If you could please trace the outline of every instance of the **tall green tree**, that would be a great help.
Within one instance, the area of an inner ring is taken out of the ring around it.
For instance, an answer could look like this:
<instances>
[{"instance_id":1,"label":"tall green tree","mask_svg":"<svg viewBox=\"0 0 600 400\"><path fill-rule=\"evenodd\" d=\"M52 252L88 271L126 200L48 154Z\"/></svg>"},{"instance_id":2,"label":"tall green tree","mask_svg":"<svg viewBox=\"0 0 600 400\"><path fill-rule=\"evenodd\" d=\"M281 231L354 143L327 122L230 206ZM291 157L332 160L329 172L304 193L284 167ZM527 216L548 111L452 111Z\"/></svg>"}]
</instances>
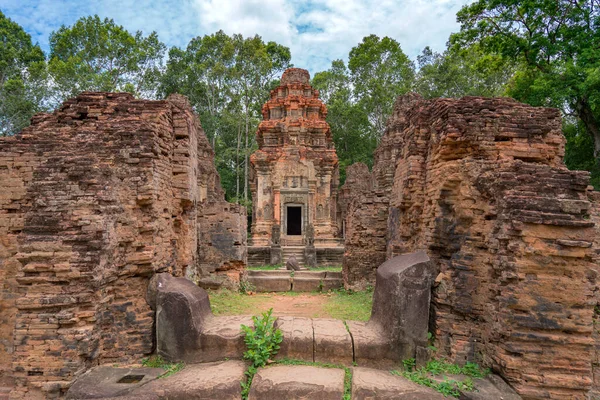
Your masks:
<instances>
[{"instance_id":1,"label":"tall green tree","mask_svg":"<svg viewBox=\"0 0 600 400\"><path fill-rule=\"evenodd\" d=\"M109 18L102 20L98 15L82 18L69 27L64 26L50 35L50 55L49 68L56 92L55 100L59 102L82 91L125 91L144 98L154 98L163 65L163 59L166 48L159 40L155 31L145 37L140 31L132 34Z\"/></svg>"},{"instance_id":2,"label":"tall green tree","mask_svg":"<svg viewBox=\"0 0 600 400\"><path fill-rule=\"evenodd\" d=\"M392 111L394 101L397 96L408 92L412 89L415 78L415 65L403 52L398 42L388 37L380 38L374 34L363 38L362 42L350 50L348 66L357 102L363 109L368 116L372 131L375 136L383 134L386 122Z\"/></svg>"},{"instance_id":3,"label":"tall green tree","mask_svg":"<svg viewBox=\"0 0 600 400\"><path fill-rule=\"evenodd\" d=\"M340 181L344 183L346 167L357 162L364 162L371 167L373 159L372 155L377 144L377 137L372 135L368 117L363 108L354 100L351 81L348 70L342 60L334 60L329 70L316 73L313 78L312 85L319 90L321 99L327 104L328 111L327 120L330 125L339 161L340 171Z\"/></svg>"},{"instance_id":4,"label":"tall green tree","mask_svg":"<svg viewBox=\"0 0 600 400\"><path fill-rule=\"evenodd\" d=\"M12 135L17 133L28 124L30 119L33 114L44 109L43 104L43 97L46 85L46 73L45 56L37 44L33 44L30 36L17 23L6 17L0 10L0 136Z\"/></svg>"},{"instance_id":5,"label":"tall green tree","mask_svg":"<svg viewBox=\"0 0 600 400\"><path fill-rule=\"evenodd\" d=\"M230 200L249 201L248 165L249 156L255 148L254 133L260 120L262 105L268 97L269 91L274 85L277 76L290 65L291 55L289 49L274 42L265 43L260 36L244 38L241 34L230 36L220 31L214 34L192 39L186 49L172 48L169 53L169 58L166 71L161 79L160 94L164 96L176 92L186 95L200 116L204 128L216 152L216 162L227 196Z\"/></svg>"},{"instance_id":6,"label":"tall green tree","mask_svg":"<svg viewBox=\"0 0 600 400\"><path fill-rule=\"evenodd\" d=\"M504 95L506 91L506 85L515 72L516 66L514 61L495 54L488 54L482 51L477 44L464 49L457 46L451 46L441 54L433 51L427 46L417 58L419 69L415 89L419 93L427 98L445 97L454 98L465 96L479 96L492 97Z\"/></svg>"},{"instance_id":7,"label":"tall green tree","mask_svg":"<svg viewBox=\"0 0 600 400\"><path fill-rule=\"evenodd\" d=\"M477 44L486 52L499 54L523 65L510 83L508 94L529 104L559 107L568 115L576 116L590 136L594 144L594 157L600 157L600 5L597 0L480 0L464 7L457 15L462 30L451 37L451 42L456 45L468 46Z\"/></svg>"}]
</instances>

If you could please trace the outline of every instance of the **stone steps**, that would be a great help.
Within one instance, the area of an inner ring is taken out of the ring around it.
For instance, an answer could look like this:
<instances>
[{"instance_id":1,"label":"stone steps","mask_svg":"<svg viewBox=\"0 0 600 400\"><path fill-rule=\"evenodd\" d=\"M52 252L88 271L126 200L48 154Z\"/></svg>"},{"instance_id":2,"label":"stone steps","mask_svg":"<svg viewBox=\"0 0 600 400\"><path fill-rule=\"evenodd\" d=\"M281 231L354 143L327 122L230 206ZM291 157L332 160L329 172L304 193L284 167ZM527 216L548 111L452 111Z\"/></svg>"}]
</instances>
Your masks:
<instances>
[{"instance_id":1,"label":"stone steps","mask_svg":"<svg viewBox=\"0 0 600 400\"><path fill-rule=\"evenodd\" d=\"M186 365L184 369L168 377L157 379L164 371L153 368L123 368L104 366L93 368L77 380L71 387L67 395L67 399L101 398L106 399L133 400L145 399L154 400L167 398L172 400L199 399L240 400L241 396L241 382L246 380L245 374L247 364L241 361L230 360L210 363ZM334 366L326 367L315 365L293 365L275 364L260 369L254 375L248 396L249 400L309 399L320 400L340 400L348 393L352 400L376 399L381 400L403 399L408 400L442 400L447 398L433 389L414 383L402 377L392 374L388 371L361 367L345 369ZM492 375L484 379L473 379L475 391L461 391L459 399L470 400L517 400L521 398L497 376ZM136 374L141 380L128 383L118 383ZM439 374L438 379L442 381L447 378ZM344 386L347 377L351 386Z\"/></svg>"},{"instance_id":2,"label":"stone steps","mask_svg":"<svg viewBox=\"0 0 600 400\"><path fill-rule=\"evenodd\" d=\"M286 246L282 248L282 262L285 266L287 262L293 254L301 267L305 265L304 253L305 246Z\"/></svg>"},{"instance_id":3,"label":"stone steps","mask_svg":"<svg viewBox=\"0 0 600 400\"><path fill-rule=\"evenodd\" d=\"M343 287L343 281L341 272L323 271L295 271L292 277L291 271L285 270L272 270L266 271L248 270L247 280L255 287L256 292L283 292L288 291L301 292L326 291Z\"/></svg>"}]
</instances>

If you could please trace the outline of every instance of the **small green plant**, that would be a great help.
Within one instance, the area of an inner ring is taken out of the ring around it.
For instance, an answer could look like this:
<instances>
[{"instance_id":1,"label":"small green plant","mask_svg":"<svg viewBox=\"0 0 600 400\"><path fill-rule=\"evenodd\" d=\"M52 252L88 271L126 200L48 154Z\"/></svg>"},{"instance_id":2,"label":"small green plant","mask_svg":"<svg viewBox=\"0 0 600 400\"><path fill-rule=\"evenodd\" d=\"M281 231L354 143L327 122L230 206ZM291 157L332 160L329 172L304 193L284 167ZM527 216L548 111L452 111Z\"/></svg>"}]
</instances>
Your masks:
<instances>
[{"instance_id":1,"label":"small green plant","mask_svg":"<svg viewBox=\"0 0 600 400\"><path fill-rule=\"evenodd\" d=\"M409 358L402 361L402 362L406 371L411 372L413 371L416 365L416 360L413 358Z\"/></svg>"},{"instance_id":2,"label":"small green plant","mask_svg":"<svg viewBox=\"0 0 600 400\"><path fill-rule=\"evenodd\" d=\"M432 332L428 332L427 335L428 343L428 347L427 347L432 353L436 353L438 349L434 345L435 338Z\"/></svg>"},{"instance_id":3,"label":"small green plant","mask_svg":"<svg viewBox=\"0 0 600 400\"><path fill-rule=\"evenodd\" d=\"M246 382L241 382L242 390L242 398L247 400L247 398L253 378L259 368L265 366L278 351L283 338L282 332L274 327L275 318L272 315L272 310L271 308L260 317L254 316L253 321L254 327L252 328L242 324L241 328L244 334L244 339L248 350L244 354L244 359L251 361L250 365L245 373L246 377Z\"/></svg>"},{"instance_id":4,"label":"small green plant","mask_svg":"<svg viewBox=\"0 0 600 400\"><path fill-rule=\"evenodd\" d=\"M239 287L239 292L243 294L247 294L256 290L255 286L249 281L248 280L246 276L245 276L240 280Z\"/></svg>"},{"instance_id":5,"label":"small green plant","mask_svg":"<svg viewBox=\"0 0 600 400\"><path fill-rule=\"evenodd\" d=\"M159 355L155 355L142 360L142 365L146 367L153 368L163 368L166 372L159 377L164 378L170 376L183 369L185 365L183 362L175 363L171 363L165 360Z\"/></svg>"}]
</instances>

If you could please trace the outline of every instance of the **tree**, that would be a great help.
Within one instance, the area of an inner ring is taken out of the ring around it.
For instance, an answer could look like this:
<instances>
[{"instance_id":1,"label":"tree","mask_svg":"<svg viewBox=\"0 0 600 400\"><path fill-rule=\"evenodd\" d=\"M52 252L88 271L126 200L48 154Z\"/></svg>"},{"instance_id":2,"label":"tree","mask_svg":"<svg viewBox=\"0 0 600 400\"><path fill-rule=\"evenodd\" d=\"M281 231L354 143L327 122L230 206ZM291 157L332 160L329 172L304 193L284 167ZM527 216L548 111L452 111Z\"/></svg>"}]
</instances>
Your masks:
<instances>
[{"instance_id":1,"label":"tree","mask_svg":"<svg viewBox=\"0 0 600 400\"><path fill-rule=\"evenodd\" d=\"M533 105L553 106L561 108L567 116L572 115L580 121L594 142L594 157L600 157L600 5L597 0L522 0L479 0L461 9L457 16L462 30L450 38L454 45L480 45L485 52L499 54L523 65L509 85L508 93L517 99Z\"/></svg>"},{"instance_id":2,"label":"tree","mask_svg":"<svg viewBox=\"0 0 600 400\"><path fill-rule=\"evenodd\" d=\"M260 36L245 38L241 35L229 36L220 31L214 34L193 38L185 50L174 48L170 49L166 72L161 79L160 92L163 96L176 92L186 95L199 115L205 130L214 147L216 155L215 161L222 180L228 199L239 201L243 199L248 201L249 194L248 173L248 159L255 146L253 133L256 129L261 117L261 108L274 84L276 76L288 67L291 56L288 48L273 42L264 43Z\"/></svg>"},{"instance_id":3,"label":"tree","mask_svg":"<svg viewBox=\"0 0 600 400\"><path fill-rule=\"evenodd\" d=\"M492 97L504 95L506 91L506 84L514 74L515 68L515 63L496 54L485 54L477 44L464 49L454 46L449 47L443 54L433 52L428 46L423 50L422 54L417 57L419 68L415 90L426 98L445 97L457 98L464 96L479 96Z\"/></svg>"},{"instance_id":4,"label":"tree","mask_svg":"<svg viewBox=\"0 0 600 400\"><path fill-rule=\"evenodd\" d=\"M415 66L403 52L398 42L388 37L380 38L374 34L363 38L362 42L350 50L348 67L350 71L351 81L354 87L354 94L358 103L368 116L373 134L377 137L383 134L386 122L392 111L395 98L399 95L409 92L412 88L415 78Z\"/></svg>"},{"instance_id":5,"label":"tree","mask_svg":"<svg viewBox=\"0 0 600 400\"><path fill-rule=\"evenodd\" d=\"M31 37L19 25L8 18L0 10L0 136L12 135L17 133L28 124L32 115L43 109L43 102L41 97L44 92L46 67L44 54L38 45L32 44Z\"/></svg>"},{"instance_id":6,"label":"tree","mask_svg":"<svg viewBox=\"0 0 600 400\"><path fill-rule=\"evenodd\" d=\"M334 60L329 70L316 73L313 78L312 85L319 90L321 99L327 104L328 110L327 120L330 126L339 161L340 173L340 182L344 183L346 167L357 162L364 162L371 167L373 159L373 153L377 144L376 136L372 135L368 117L361 106L354 101L352 87L348 70L342 60Z\"/></svg>"},{"instance_id":7,"label":"tree","mask_svg":"<svg viewBox=\"0 0 600 400\"><path fill-rule=\"evenodd\" d=\"M96 15L79 19L72 27L62 27L50 35L50 55L49 68L56 90L56 101L60 102L83 91L125 91L146 98L154 98L162 67L162 62L166 48L159 40L155 31L145 38L139 30L133 35L110 19L102 19Z\"/></svg>"}]
</instances>

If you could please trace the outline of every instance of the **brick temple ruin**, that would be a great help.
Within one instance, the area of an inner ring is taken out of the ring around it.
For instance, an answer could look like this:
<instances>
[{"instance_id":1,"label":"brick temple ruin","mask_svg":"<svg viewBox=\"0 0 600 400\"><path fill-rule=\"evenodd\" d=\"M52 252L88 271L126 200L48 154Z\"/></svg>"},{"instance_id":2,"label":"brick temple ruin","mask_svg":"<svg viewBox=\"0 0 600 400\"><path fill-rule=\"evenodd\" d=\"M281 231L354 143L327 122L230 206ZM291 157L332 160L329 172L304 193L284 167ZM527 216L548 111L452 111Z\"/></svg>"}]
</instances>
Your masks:
<instances>
[{"instance_id":1,"label":"brick temple ruin","mask_svg":"<svg viewBox=\"0 0 600 400\"><path fill-rule=\"evenodd\" d=\"M567 170L563 162L565 139L562 134L560 113L557 109L531 107L506 98L476 98L424 100L415 94L398 98L384 135L376 151L373 172L361 164L348 169L348 178L341 192L347 204L345 253L343 271L346 286L363 287L374 282L376 268L385 260L400 254L423 250L432 258L437 269L432 301L430 328L440 353L454 362L477 361L499 373L526 399L582 399L598 395L600 386L598 318L600 253L600 194L589 185L589 172Z\"/></svg>"},{"instance_id":2,"label":"brick temple ruin","mask_svg":"<svg viewBox=\"0 0 600 400\"><path fill-rule=\"evenodd\" d=\"M318 90L311 88L308 70L292 68L285 71L277 88L271 91L270 98L262 108L263 120L260 124L256 135L258 149L251 157L251 187L253 203L251 243L249 249L249 260L251 264L274 264L285 263L288 257L293 255L302 263L310 266L340 264L343 251L343 243L339 236L337 205L337 194L339 182L338 160L334 146L329 125L326 121L327 108L319 98Z\"/></svg>"},{"instance_id":3,"label":"brick temple ruin","mask_svg":"<svg viewBox=\"0 0 600 400\"><path fill-rule=\"evenodd\" d=\"M427 325L422 318L414 320L433 333L437 354L457 363L476 362L498 373L525 399L586 399L600 396L599 340L600 194L589 187L589 172L569 171L563 164L564 144L559 110L531 107L506 98L423 99L413 93L398 98L378 148L372 170L361 164L348 167L346 183L337 190L337 160L325 118L326 110L303 70L289 70L263 109L264 119L258 130L259 151L252 157L254 204L251 247L246 244L246 209L225 201L214 164L214 153L185 97L174 95L163 101L135 100L130 94L82 93L51 114L36 114L30 126L14 138L0 138L0 386L12 383L11 399L61 397L76 379L93 366L136 362L157 350L157 296L149 295L158 280L176 280L200 298L206 294L198 288L235 287L248 263L280 261L290 243L322 264L343 255L344 284L349 288L363 288L392 275L379 266L397 260L399 254L419 253L431 260L432 274L423 279L410 268L393 280L397 294L418 290L424 302L431 301ZM371 349L382 349L361 333L374 326L362 323L338 324L344 347L345 361L380 358ZM293 341L298 333L305 333L309 359L328 332L317 319L304 332L291 316L277 321ZM381 294L373 313L391 330L400 319L380 317L402 312ZM209 326L217 320L209 314L204 298L202 316ZM406 298L397 298L408 314L417 311ZM169 296L197 304L171 287ZM291 216L289 208L300 207L300 218ZM242 363L229 359L239 373L243 375ZM215 335L207 329L195 333L200 337ZM392 340L405 344L401 334Z\"/></svg>"}]
</instances>

